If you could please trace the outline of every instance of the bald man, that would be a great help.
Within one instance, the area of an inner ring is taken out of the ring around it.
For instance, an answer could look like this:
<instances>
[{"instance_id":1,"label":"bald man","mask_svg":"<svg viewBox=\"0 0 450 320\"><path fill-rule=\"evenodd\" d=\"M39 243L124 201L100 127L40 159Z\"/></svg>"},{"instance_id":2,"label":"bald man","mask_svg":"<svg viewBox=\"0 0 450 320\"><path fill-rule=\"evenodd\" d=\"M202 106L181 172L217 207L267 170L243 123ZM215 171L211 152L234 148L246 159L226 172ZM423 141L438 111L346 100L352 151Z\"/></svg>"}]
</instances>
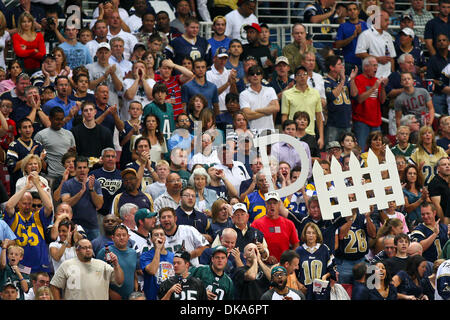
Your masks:
<instances>
[{"instance_id":1,"label":"bald man","mask_svg":"<svg viewBox=\"0 0 450 320\"><path fill-rule=\"evenodd\" d=\"M4 218L5 222L9 225L17 237L16 243L24 249L24 258L22 262L23 265L31 268L31 273L40 272L49 272L48 248L45 242L44 230L48 228L52 220L53 203L48 194L43 188L37 173L32 171L27 180L25 187L13 195L6 204L6 214ZM35 187L37 189L39 196L42 201L44 207L35 210L32 206L33 199L31 193L27 191ZM16 205L19 210L16 212Z\"/></svg>"},{"instance_id":2,"label":"bald man","mask_svg":"<svg viewBox=\"0 0 450 320\"><path fill-rule=\"evenodd\" d=\"M418 242L412 241L406 251L409 258L410 257L416 255L422 255L423 251L423 249L422 245ZM433 272L433 263L429 261L427 261L426 271L425 272L423 276L423 278L430 276Z\"/></svg>"}]
</instances>

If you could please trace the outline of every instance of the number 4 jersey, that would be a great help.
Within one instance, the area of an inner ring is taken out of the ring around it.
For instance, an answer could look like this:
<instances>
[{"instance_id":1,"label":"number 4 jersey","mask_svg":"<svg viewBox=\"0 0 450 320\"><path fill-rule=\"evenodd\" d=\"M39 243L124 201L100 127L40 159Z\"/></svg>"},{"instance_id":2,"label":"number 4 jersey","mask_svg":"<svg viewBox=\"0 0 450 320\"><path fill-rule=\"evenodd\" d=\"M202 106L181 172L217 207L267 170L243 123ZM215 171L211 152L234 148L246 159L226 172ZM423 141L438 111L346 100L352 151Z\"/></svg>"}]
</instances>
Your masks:
<instances>
[{"instance_id":1,"label":"number 4 jersey","mask_svg":"<svg viewBox=\"0 0 450 320\"><path fill-rule=\"evenodd\" d=\"M48 258L49 254L47 244L45 243L44 230L46 230L51 223L52 215L46 217L44 212L45 208L44 207L38 212L32 212L30 217L26 220L20 212L17 212L13 215L11 217L5 212L4 220L11 228L17 237L16 243L23 248L25 252L24 257L20 263L31 268L31 273L40 271L49 272L49 260Z\"/></svg>"}]
</instances>

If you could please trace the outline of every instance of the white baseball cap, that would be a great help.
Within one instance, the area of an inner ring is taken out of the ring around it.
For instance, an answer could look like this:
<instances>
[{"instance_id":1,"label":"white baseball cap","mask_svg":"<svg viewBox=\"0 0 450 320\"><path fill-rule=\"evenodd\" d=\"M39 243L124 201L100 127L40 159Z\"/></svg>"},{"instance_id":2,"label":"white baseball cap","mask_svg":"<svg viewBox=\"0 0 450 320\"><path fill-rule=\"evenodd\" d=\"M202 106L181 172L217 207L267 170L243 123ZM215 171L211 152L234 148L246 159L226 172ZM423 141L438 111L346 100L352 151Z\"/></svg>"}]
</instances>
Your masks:
<instances>
[{"instance_id":1,"label":"white baseball cap","mask_svg":"<svg viewBox=\"0 0 450 320\"><path fill-rule=\"evenodd\" d=\"M415 34L413 30L411 28L407 27L404 28L400 30L402 31L399 31L411 37L412 38L414 38Z\"/></svg>"},{"instance_id":2,"label":"white baseball cap","mask_svg":"<svg viewBox=\"0 0 450 320\"><path fill-rule=\"evenodd\" d=\"M109 43L105 42L101 42L98 47L97 50L97 51L101 49L102 48L107 48L110 52L111 50Z\"/></svg>"},{"instance_id":3,"label":"white baseball cap","mask_svg":"<svg viewBox=\"0 0 450 320\"><path fill-rule=\"evenodd\" d=\"M238 210L242 210L246 212L247 213L248 213L246 205L242 203L235 203L237 204L233 205L232 210L233 214Z\"/></svg>"},{"instance_id":4,"label":"white baseball cap","mask_svg":"<svg viewBox=\"0 0 450 320\"><path fill-rule=\"evenodd\" d=\"M265 200L266 202L271 199L274 199L278 201L282 201L281 200L277 191L271 191L267 193L263 196L265 196Z\"/></svg>"}]
</instances>

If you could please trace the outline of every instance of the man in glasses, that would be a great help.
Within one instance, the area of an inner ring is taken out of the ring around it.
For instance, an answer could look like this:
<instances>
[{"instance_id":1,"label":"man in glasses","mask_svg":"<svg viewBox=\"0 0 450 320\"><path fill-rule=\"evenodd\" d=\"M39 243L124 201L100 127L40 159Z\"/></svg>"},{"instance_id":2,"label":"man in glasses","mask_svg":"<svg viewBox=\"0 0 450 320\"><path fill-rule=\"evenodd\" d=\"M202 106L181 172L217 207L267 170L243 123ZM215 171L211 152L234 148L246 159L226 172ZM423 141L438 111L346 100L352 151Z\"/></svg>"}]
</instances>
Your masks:
<instances>
[{"instance_id":1,"label":"man in glasses","mask_svg":"<svg viewBox=\"0 0 450 320\"><path fill-rule=\"evenodd\" d=\"M114 253L110 253L112 266L103 261L94 258L91 242L85 238L76 243L76 258L67 260L63 262L49 284L55 300L109 300L109 287L111 283L120 287L124 280L124 274L117 257ZM75 274L79 274L78 278Z\"/></svg>"},{"instance_id":2,"label":"man in glasses","mask_svg":"<svg viewBox=\"0 0 450 320\"><path fill-rule=\"evenodd\" d=\"M240 105L243 112L249 120L250 129L255 129L258 133L264 129L274 130L274 121L276 114L280 109L278 98L275 91L272 87L267 87L262 85L263 74L264 74L262 67L256 65L249 68L248 75L248 79L251 86L240 93Z\"/></svg>"},{"instance_id":3,"label":"man in glasses","mask_svg":"<svg viewBox=\"0 0 450 320\"><path fill-rule=\"evenodd\" d=\"M319 149L322 149L324 145L324 129L322 111L322 102L319 91L315 88L310 88L308 85L308 69L302 65L295 70L295 79L296 83L294 87L283 92L282 97L282 105L281 109L282 119L281 117L282 123L288 119L293 119L294 114L298 111L306 111L310 117L311 121L306 129L306 133L315 136L315 123L320 137L316 137Z\"/></svg>"},{"instance_id":4,"label":"man in glasses","mask_svg":"<svg viewBox=\"0 0 450 320\"><path fill-rule=\"evenodd\" d=\"M50 278L48 273L46 272L38 272L36 273L30 274L30 278L32 285L32 286L26 294L25 292L25 300L35 300L35 295L39 288L45 286L49 287L50 283Z\"/></svg>"}]
</instances>

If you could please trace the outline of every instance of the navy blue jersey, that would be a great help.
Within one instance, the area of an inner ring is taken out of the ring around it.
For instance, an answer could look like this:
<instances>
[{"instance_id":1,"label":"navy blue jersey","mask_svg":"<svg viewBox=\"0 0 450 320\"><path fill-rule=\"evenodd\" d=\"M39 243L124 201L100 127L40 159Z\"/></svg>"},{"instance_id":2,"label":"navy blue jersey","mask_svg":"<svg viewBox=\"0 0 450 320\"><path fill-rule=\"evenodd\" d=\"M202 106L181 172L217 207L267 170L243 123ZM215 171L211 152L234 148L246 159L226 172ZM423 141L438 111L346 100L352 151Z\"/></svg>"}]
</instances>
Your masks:
<instances>
[{"instance_id":1,"label":"navy blue jersey","mask_svg":"<svg viewBox=\"0 0 450 320\"><path fill-rule=\"evenodd\" d=\"M183 58L187 56L192 58L194 61L199 58L205 58L207 65L211 65L212 58L211 53L211 47L209 43L205 38L197 36L197 40L195 44L193 44L188 41L182 36L174 39L170 42L170 45L167 45L164 52L168 58L172 59L175 64L181 65Z\"/></svg>"},{"instance_id":2,"label":"navy blue jersey","mask_svg":"<svg viewBox=\"0 0 450 320\"><path fill-rule=\"evenodd\" d=\"M338 97L335 97L332 91L340 84L337 81L328 76L324 76L324 81L325 91L327 100L328 118L327 125L340 128L347 128L351 127L352 109L352 105L350 99L350 83L347 77L347 79L343 89Z\"/></svg>"},{"instance_id":3,"label":"navy blue jersey","mask_svg":"<svg viewBox=\"0 0 450 320\"><path fill-rule=\"evenodd\" d=\"M210 233L210 223L206 215L202 212L198 211L194 209L189 215L179 206L175 211L177 218L177 225L188 225L192 226L196 229L202 234Z\"/></svg>"},{"instance_id":4,"label":"navy blue jersey","mask_svg":"<svg viewBox=\"0 0 450 320\"><path fill-rule=\"evenodd\" d=\"M146 187L150 185L154 182L153 179L152 173L149 171L147 167L144 170L143 179L142 177L141 185L138 189L143 191L147 188ZM135 172L139 172L140 163L137 162L140 160L136 160L127 164L125 168L122 169L122 171L126 168L131 168L137 171ZM151 166L155 171L156 167L156 166L154 162L152 160L151 165Z\"/></svg>"},{"instance_id":5,"label":"navy blue jersey","mask_svg":"<svg viewBox=\"0 0 450 320\"><path fill-rule=\"evenodd\" d=\"M305 243L296 249L296 252L300 255L299 268L297 272L297 277L299 281L307 287L307 300L313 300L322 299L313 294L313 279L320 279L327 273L335 274L334 267L334 257L329 248L323 244L318 244L313 248L309 248Z\"/></svg>"},{"instance_id":6,"label":"navy blue jersey","mask_svg":"<svg viewBox=\"0 0 450 320\"><path fill-rule=\"evenodd\" d=\"M311 17L318 15L322 15L329 12L332 8L323 8L319 1L318 2L310 3L306 5L304 12L304 23L311 23ZM314 27L313 30L314 36L313 40L332 40L332 35L329 33L333 32L332 28L327 26L322 27ZM326 19L319 23L325 25L334 24L335 20L334 15Z\"/></svg>"},{"instance_id":7,"label":"navy blue jersey","mask_svg":"<svg viewBox=\"0 0 450 320\"><path fill-rule=\"evenodd\" d=\"M37 145L36 149L34 150L34 154L39 156L42 152L44 148L41 143L33 140L28 141L30 142L24 142L19 138L10 143L7 154L6 162L10 176L10 186L11 194L15 194L15 188L17 180L24 176L20 168L16 172L12 172L16 166L17 162L25 158L29 154L33 147Z\"/></svg>"},{"instance_id":8,"label":"navy blue jersey","mask_svg":"<svg viewBox=\"0 0 450 320\"><path fill-rule=\"evenodd\" d=\"M434 262L440 255L443 247L448 240L449 239L447 234L448 230L448 226L440 222L439 227L439 234L429 248L423 252L423 256L427 261ZM411 240L419 242L431 236L434 231L423 223L421 223L411 232L410 236Z\"/></svg>"},{"instance_id":9,"label":"navy blue jersey","mask_svg":"<svg viewBox=\"0 0 450 320\"><path fill-rule=\"evenodd\" d=\"M104 203L102 207L98 212L103 215L106 215L110 213L114 197L118 194L123 192L122 182L122 178L120 172L120 170L116 169L111 172L105 171L102 167L91 172L99 182L101 186L103 195Z\"/></svg>"},{"instance_id":10,"label":"navy blue jersey","mask_svg":"<svg viewBox=\"0 0 450 320\"><path fill-rule=\"evenodd\" d=\"M133 136L131 136L127 143L125 143L122 147L122 152L120 158L120 168L123 170L127 164L133 161L132 158L132 154L131 147L130 145L133 138ZM133 126L131 125L129 119L128 121L124 121L124 128L119 134L119 142L121 143L128 134L129 132L133 130Z\"/></svg>"},{"instance_id":11,"label":"navy blue jersey","mask_svg":"<svg viewBox=\"0 0 450 320\"><path fill-rule=\"evenodd\" d=\"M336 252L336 257L346 260L357 260L363 258L366 254L368 250L368 242L367 235L366 220L365 216L361 214L357 214L355 220L352 225L347 235L343 240L339 240L339 246Z\"/></svg>"}]
</instances>

